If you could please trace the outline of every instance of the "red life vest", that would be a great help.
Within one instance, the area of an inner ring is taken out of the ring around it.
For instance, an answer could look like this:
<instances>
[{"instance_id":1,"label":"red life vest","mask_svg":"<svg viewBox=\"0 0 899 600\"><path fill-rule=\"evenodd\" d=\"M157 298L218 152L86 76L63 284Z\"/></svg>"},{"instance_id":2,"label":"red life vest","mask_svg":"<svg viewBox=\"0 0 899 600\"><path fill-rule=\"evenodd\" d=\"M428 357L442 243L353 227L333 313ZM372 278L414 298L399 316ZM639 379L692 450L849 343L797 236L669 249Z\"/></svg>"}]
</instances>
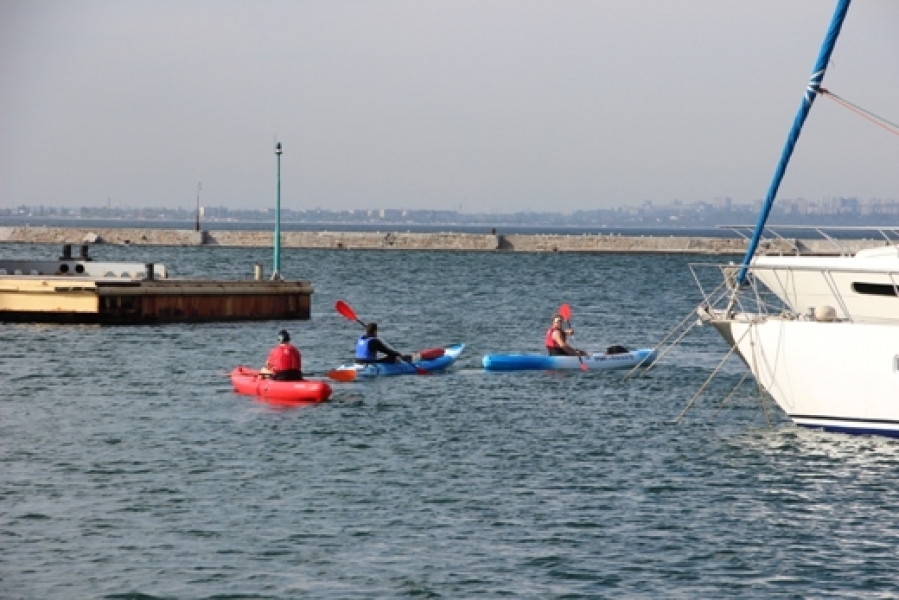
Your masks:
<instances>
[{"instance_id":1,"label":"red life vest","mask_svg":"<svg viewBox=\"0 0 899 600\"><path fill-rule=\"evenodd\" d=\"M301 370L301 356L298 350L294 346L287 344L280 344L270 351L267 362L273 372L277 373L282 371Z\"/></svg>"},{"instance_id":2,"label":"red life vest","mask_svg":"<svg viewBox=\"0 0 899 600\"><path fill-rule=\"evenodd\" d=\"M561 348L558 343L554 340L553 336L553 332L557 330L560 332L561 338L564 342L566 339L566 335L564 330L560 327L551 326L547 331L545 337L545 345L547 349L556 348Z\"/></svg>"}]
</instances>

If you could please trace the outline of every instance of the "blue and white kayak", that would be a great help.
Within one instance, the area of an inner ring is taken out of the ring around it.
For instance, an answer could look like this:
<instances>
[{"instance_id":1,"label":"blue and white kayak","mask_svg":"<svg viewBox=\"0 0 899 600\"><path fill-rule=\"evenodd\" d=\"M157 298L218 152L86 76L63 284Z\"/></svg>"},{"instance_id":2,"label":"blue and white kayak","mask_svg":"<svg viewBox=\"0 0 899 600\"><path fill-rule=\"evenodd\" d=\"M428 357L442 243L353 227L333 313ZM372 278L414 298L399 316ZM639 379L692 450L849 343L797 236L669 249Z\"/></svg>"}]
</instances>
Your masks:
<instances>
[{"instance_id":1,"label":"blue and white kayak","mask_svg":"<svg viewBox=\"0 0 899 600\"><path fill-rule=\"evenodd\" d=\"M465 345L461 343L442 348L435 348L424 350L414 354L411 363L405 362L358 364L354 363L342 365L326 374L332 379L339 381L352 381L356 379L383 376L418 374L425 374L445 370L456 361L464 349Z\"/></svg>"},{"instance_id":2,"label":"blue and white kayak","mask_svg":"<svg viewBox=\"0 0 899 600\"><path fill-rule=\"evenodd\" d=\"M490 371L550 370L573 369L580 369L581 362L577 356L557 356L525 354L488 354L483 357L482 362L484 369ZM583 357L583 362L589 370L603 370L626 369L632 368L638 365L648 366L656 359L656 353L654 349L638 349L627 352L614 354L600 353L593 353Z\"/></svg>"}]
</instances>

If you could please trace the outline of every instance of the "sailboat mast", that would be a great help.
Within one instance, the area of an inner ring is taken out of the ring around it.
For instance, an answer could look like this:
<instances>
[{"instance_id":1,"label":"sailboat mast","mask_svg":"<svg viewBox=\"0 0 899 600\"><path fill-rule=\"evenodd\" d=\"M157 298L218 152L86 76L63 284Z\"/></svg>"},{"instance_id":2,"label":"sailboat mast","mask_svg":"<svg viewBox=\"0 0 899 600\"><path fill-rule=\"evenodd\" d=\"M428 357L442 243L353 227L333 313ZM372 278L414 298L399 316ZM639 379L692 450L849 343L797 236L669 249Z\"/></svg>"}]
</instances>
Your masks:
<instances>
[{"instance_id":1,"label":"sailboat mast","mask_svg":"<svg viewBox=\"0 0 899 600\"><path fill-rule=\"evenodd\" d=\"M805 121L816 98L822 82L851 0L838 0L830 25L822 45L799 109L795 118L773 178L737 278L737 283L744 283L748 267L755 253L778 190Z\"/></svg>"}]
</instances>

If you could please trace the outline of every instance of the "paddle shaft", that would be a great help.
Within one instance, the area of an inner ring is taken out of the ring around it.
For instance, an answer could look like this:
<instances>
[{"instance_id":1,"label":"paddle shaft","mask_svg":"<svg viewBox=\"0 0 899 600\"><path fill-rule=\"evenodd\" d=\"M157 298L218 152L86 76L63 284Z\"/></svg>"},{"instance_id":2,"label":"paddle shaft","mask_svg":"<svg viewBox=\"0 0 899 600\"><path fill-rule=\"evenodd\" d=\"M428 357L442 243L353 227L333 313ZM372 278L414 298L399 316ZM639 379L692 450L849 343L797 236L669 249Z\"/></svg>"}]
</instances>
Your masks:
<instances>
[{"instance_id":1,"label":"paddle shaft","mask_svg":"<svg viewBox=\"0 0 899 600\"><path fill-rule=\"evenodd\" d=\"M559 309L559 313L565 320L569 328L569 329L573 330L570 320L571 312L570 306L567 304L562 304ZM576 352L579 360L581 370L586 371L588 368L584 362L583 357L581 351L571 346Z\"/></svg>"}]
</instances>

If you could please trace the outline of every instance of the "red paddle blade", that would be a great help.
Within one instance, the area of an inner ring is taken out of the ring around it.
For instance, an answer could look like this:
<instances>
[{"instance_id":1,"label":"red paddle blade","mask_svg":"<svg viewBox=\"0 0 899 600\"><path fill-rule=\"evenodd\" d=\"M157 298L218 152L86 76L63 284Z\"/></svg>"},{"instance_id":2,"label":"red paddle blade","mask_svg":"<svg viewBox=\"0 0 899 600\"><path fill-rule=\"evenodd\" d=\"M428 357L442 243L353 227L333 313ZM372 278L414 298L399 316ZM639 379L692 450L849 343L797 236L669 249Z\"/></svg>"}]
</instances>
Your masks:
<instances>
[{"instance_id":1,"label":"red paddle blade","mask_svg":"<svg viewBox=\"0 0 899 600\"><path fill-rule=\"evenodd\" d=\"M562 304L559 308L558 312L566 321L570 321L571 314L571 310L570 306L566 303L567 304Z\"/></svg>"},{"instance_id":2,"label":"red paddle blade","mask_svg":"<svg viewBox=\"0 0 899 600\"><path fill-rule=\"evenodd\" d=\"M347 382L354 381L358 372L353 369L335 369L326 373L327 377L333 380L341 382Z\"/></svg>"},{"instance_id":3,"label":"red paddle blade","mask_svg":"<svg viewBox=\"0 0 899 600\"><path fill-rule=\"evenodd\" d=\"M359 321L355 313L351 307L342 300L337 300L335 304L335 310L340 314L346 318L353 321Z\"/></svg>"},{"instance_id":4,"label":"red paddle blade","mask_svg":"<svg viewBox=\"0 0 899 600\"><path fill-rule=\"evenodd\" d=\"M582 361L581 360L580 366L580 370L582 371L586 371L588 370L588 366Z\"/></svg>"}]
</instances>

